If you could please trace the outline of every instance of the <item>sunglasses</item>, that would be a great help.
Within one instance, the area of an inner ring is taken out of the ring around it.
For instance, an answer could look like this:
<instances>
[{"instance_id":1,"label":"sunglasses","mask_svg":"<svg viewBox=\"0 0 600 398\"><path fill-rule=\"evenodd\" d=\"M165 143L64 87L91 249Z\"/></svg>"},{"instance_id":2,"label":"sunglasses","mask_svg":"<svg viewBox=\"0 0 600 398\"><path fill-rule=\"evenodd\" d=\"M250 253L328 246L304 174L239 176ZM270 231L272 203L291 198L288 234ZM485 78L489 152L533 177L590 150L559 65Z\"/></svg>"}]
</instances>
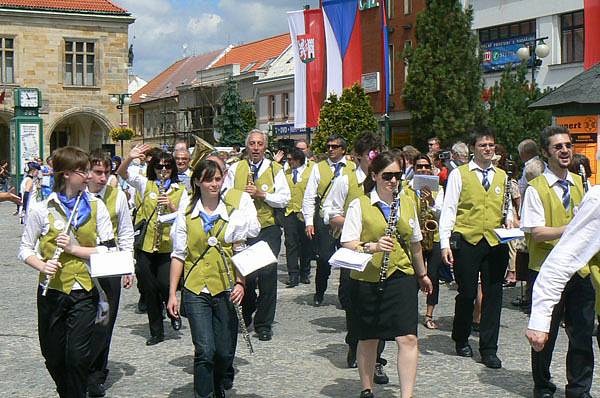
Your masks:
<instances>
[{"instance_id":1,"label":"sunglasses","mask_svg":"<svg viewBox=\"0 0 600 398\"><path fill-rule=\"evenodd\" d=\"M552 146L552 148L553 148L557 151L561 150L564 147L568 150L572 149L573 145L572 143L560 143Z\"/></svg>"},{"instance_id":2,"label":"sunglasses","mask_svg":"<svg viewBox=\"0 0 600 398\"><path fill-rule=\"evenodd\" d=\"M415 167L417 169L431 169L431 165L425 164L416 164Z\"/></svg>"},{"instance_id":3,"label":"sunglasses","mask_svg":"<svg viewBox=\"0 0 600 398\"><path fill-rule=\"evenodd\" d=\"M160 164L156 165L155 169L158 170L168 169L172 169L173 168L172 164L168 163L170 164Z\"/></svg>"},{"instance_id":4,"label":"sunglasses","mask_svg":"<svg viewBox=\"0 0 600 398\"><path fill-rule=\"evenodd\" d=\"M391 181L394 177L396 180L396 181L400 181L402 174L401 172L383 172L381 176L383 180L387 181Z\"/></svg>"},{"instance_id":5,"label":"sunglasses","mask_svg":"<svg viewBox=\"0 0 600 398\"><path fill-rule=\"evenodd\" d=\"M336 144L328 144L326 145L327 149L338 149L342 147L342 145Z\"/></svg>"}]
</instances>

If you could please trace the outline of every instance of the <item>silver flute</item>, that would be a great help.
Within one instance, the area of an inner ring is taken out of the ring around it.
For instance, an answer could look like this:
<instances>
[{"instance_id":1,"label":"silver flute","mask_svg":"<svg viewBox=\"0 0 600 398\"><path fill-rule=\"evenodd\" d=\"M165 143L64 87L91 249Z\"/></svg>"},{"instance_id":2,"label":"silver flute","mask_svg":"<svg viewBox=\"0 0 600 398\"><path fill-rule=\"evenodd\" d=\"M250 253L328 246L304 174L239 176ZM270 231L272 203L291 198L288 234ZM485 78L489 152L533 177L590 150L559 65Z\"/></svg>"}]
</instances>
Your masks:
<instances>
[{"instance_id":1,"label":"silver flute","mask_svg":"<svg viewBox=\"0 0 600 398\"><path fill-rule=\"evenodd\" d=\"M209 240L208 245L216 247L223 261L225 269L229 281L231 292L235 286L235 282L233 278L233 274L231 268L228 263L226 254L223 249L223 248L216 237L210 237ZM242 336L251 355L254 352L249 332L245 324L241 307L238 303L232 302L234 306L239 323L241 328Z\"/></svg>"},{"instance_id":2,"label":"silver flute","mask_svg":"<svg viewBox=\"0 0 600 398\"><path fill-rule=\"evenodd\" d=\"M72 212L62 232L64 234L68 234L72 223L73 218L77 211L78 206L82 197L84 193L82 190L78 195ZM42 289L42 296L46 296L52 276L47 274L46 275L46 279L41 283ZM63 248L57 246L57 247L52 258L53 261L58 261L60 255L64 252Z\"/></svg>"}]
</instances>

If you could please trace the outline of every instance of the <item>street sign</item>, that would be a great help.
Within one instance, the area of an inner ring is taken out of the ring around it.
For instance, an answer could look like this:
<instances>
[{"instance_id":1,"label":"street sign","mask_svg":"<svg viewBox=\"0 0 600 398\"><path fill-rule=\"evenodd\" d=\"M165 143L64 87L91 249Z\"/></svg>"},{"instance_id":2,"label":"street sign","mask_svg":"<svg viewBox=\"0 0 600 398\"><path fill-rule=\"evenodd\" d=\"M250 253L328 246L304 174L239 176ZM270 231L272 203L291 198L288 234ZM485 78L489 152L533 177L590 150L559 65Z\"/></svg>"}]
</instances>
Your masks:
<instances>
[{"instance_id":1,"label":"street sign","mask_svg":"<svg viewBox=\"0 0 600 398\"><path fill-rule=\"evenodd\" d=\"M124 121L122 122L120 122L119 125L121 127L126 127L128 126L128 122Z\"/></svg>"}]
</instances>

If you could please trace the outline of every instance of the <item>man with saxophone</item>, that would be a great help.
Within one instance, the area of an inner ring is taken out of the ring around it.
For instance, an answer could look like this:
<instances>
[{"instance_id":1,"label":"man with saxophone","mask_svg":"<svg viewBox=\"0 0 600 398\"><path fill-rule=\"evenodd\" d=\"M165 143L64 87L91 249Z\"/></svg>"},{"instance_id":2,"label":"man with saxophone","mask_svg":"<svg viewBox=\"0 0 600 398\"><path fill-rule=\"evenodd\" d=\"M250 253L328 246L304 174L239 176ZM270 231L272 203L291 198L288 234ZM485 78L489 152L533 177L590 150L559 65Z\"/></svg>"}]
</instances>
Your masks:
<instances>
[{"instance_id":1,"label":"man with saxophone","mask_svg":"<svg viewBox=\"0 0 600 398\"><path fill-rule=\"evenodd\" d=\"M506 222L502 218L503 203L507 200L505 193L506 173L492 164L492 159L495 153L495 135L489 128L479 127L472 132L469 141L470 148L474 155L473 160L455 169L449 174L440 221L440 244L443 261L453 268L456 281L458 285L452 335L457 355L464 357L473 357L473 351L468 342L472 327L474 303L477 295L478 279L480 274L483 297L479 345L482 363L489 368L498 369L503 365L497 355L497 351L502 303L502 285L508 262L508 246L500 242L493 230ZM512 216L507 224L512 225Z\"/></svg>"},{"instance_id":2,"label":"man with saxophone","mask_svg":"<svg viewBox=\"0 0 600 398\"><path fill-rule=\"evenodd\" d=\"M336 238L332 236L329 226L325 224L322 206L330 193L334 181L338 176L352 174L357 167L354 163L345 159L347 144L343 137L334 134L328 138L326 146L328 158L316 164L313 168L308 181L302 205L302 213L306 224L305 231L310 240L314 239L317 243L318 260L315 281L315 294L313 298L315 306L321 305L323 301L331 268L329 260L335 251Z\"/></svg>"},{"instance_id":3,"label":"man with saxophone","mask_svg":"<svg viewBox=\"0 0 600 398\"><path fill-rule=\"evenodd\" d=\"M550 126L543 130L540 137L541 148L548 161L546 169L542 175L530 181L525 193L522 210L521 227L527 234L527 242L529 253L529 286L534 286L543 263L562 235L580 203L584 192L581 177L567 171L573 155L571 139L568 129L561 126ZM534 397L551 398L557 388L550 380L550 368L554 346L558 333L560 322L564 319L569 343L566 366L567 382L565 389L566 397L589 397L593 374L594 360L592 337L594 326L594 292L589 276L589 268L585 267L577 274L573 275L567 284L560 301L553 311L549 328L549 339L543 350L539 352L532 350L532 374L534 382ZM534 323L532 328L542 330L543 326Z\"/></svg>"},{"instance_id":4,"label":"man with saxophone","mask_svg":"<svg viewBox=\"0 0 600 398\"><path fill-rule=\"evenodd\" d=\"M233 164L229 169L224 185L225 190L232 187L247 193L253 198L261 228L258 237L247 240L250 245L262 240L269 244L271 250L277 259L281 244L281 229L276 220L276 209L284 209L290 200L291 194L282 166L277 163L265 158L265 153L268 143L268 135L263 131L255 129L250 131L246 139L246 148L248 159ZM277 264L274 263L247 276L244 297L242 304L246 324L250 325L254 313L254 328L260 340L265 342L272 339L272 324L275 317L277 293ZM256 294L257 286L259 291L258 298Z\"/></svg>"}]
</instances>

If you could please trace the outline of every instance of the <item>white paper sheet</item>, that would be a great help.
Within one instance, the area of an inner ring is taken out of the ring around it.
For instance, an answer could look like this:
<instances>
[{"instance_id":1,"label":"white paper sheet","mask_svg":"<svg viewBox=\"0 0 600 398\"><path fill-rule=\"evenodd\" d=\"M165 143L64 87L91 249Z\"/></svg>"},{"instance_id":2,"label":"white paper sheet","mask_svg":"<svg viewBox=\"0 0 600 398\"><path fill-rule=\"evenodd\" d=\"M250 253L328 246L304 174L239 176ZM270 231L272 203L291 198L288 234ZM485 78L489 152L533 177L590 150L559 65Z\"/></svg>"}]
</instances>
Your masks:
<instances>
[{"instance_id":1,"label":"white paper sheet","mask_svg":"<svg viewBox=\"0 0 600 398\"><path fill-rule=\"evenodd\" d=\"M277 260L266 241L260 241L233 256L232 255L232 260L238 271L244 276L246 276L266 266L277 262Z\"/></svg>"},{"instance_id":2,"label":"white paper sheet","mask_svg":"<svg viewBox=\"0 0 600 398\"><path fill-rule=\"evenodd\" d=\"M424 187L428 187L431 191L438 191L439 187L439 177L431 175L423 175L415 174L413 177L413 188L416 190L420 190L424 188Z\"/></svg>"},{"instance_id":3,"label":"white paper sheet","mask_svg":"<svg viewBox=\"0 0 600 398\"><path fill-rule=\"evenodd\" d=\"M359 253L355 251L345 248L339 248L329 260L329 264L336 268L340 267L358 271L360 272L364 271L365 267L372 258L372 254L363 253Z\"/></svg>"},{"instance_id":4,"label":"white paper sheet","mask_svg":"<svg viewBox=\"0 0 600 398\"><path fill-rule=\"evenodd\" d=\"M524 238L524 232L519 228L497 228L493 230L503 244L511 240Z\"/></svg>"},{"instance_id":5,"label":"white paper sheet","mask_svg":"<svg viewBox=\"0 0 600 398\"><path fill-rule=\"evenodd\" d=\"M90 255L90 268L92 277L100 277L125 275L135 273L134 268L133 253L126 251L113 251L115 252L98 253Z\"/></svg>"}]
</instances>

